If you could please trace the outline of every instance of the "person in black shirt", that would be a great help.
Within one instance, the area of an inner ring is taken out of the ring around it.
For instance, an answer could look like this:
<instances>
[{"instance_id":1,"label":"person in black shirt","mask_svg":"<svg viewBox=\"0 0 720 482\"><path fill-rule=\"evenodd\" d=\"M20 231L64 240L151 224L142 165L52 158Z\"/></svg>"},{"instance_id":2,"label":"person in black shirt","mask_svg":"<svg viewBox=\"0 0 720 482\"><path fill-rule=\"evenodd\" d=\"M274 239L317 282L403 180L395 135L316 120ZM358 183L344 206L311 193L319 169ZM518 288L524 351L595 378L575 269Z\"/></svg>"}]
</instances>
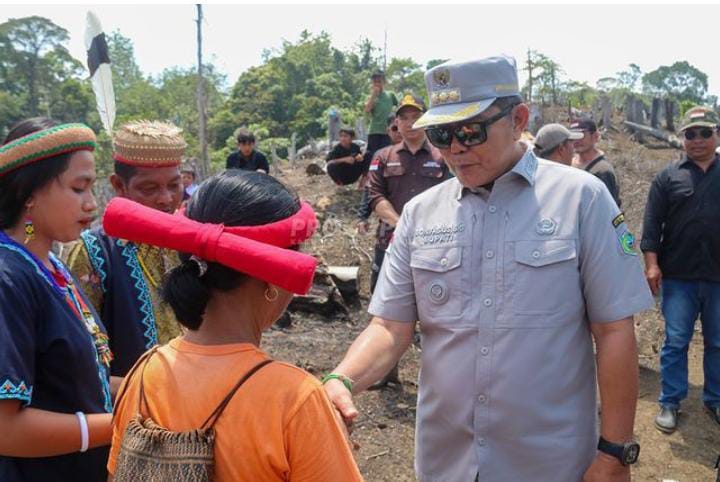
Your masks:
<instances>
[{"instance_id":1,"label":"person in black shirt","mask_svg":"<svg viewBox=\"0 0 720 482\"><path fill-rule=\"evenodd\" d=\"M708 412L714 421L720 425L720 173L719 156L715 153L718 143L718 117L711 109L696 107L687 112L680 131L684 134L685 154L681 160L674 162L659 173L651 185L646 208L641 246L645 259L647 280L654 294L658 294L662 284L662 312L665 319L665 339L660 358L662 386L659 401L661 408L655 420L656 427L662 432L671 433L676 429L678 409L688 390L688 347L693 335L695 322L700 316L704 338L704 384L703 401Z\"/></svg>"},{"instance_id":2,"label":"person in black shirt","mask_svg":"<svg viewBox=\"0 0 720 482\"><path fill-rule=\"evenodd\" d=\"M351 184L357 180L363 173L364 167L362 163L363 159L360 147L353 142L355 134L353 129L349 128L341 128L339 132L339 141L327 155L326 158L327 163L326 168L328 174L335 183L339 185L346 185Z\"/></svg>"},{"instance_id":3,"label":"person in black shirt","mask_svg":"<svg viewBox=\"0 0 720 482\"><path fill-rule=\"evenodd\" d=\"M263 172L269 174L269 164L265 155L255 149L255 137L252 133L245 129L239 129L237 136L238 150L231 153L226 160L226 169L238 169Z\"/></svg>"},{"instance_id":4,"label":"person in black shirt","mask_svg":"<svg viewBox=\"0 0 720 482\"><path fill-rule=\"evenodd\" d=\"M600 138L600 134L594 121L590 119L585 119L573 122L570 127L571 132L580 134L584 137L574 141L574 148L576 155L573 159L572 166L586 171L594 175L598 178L605 184L619 208L622 204L619 193L619 186L616 174L612 165L606 157L604 152L596 148Z\"/></svg>"}]
</instances>

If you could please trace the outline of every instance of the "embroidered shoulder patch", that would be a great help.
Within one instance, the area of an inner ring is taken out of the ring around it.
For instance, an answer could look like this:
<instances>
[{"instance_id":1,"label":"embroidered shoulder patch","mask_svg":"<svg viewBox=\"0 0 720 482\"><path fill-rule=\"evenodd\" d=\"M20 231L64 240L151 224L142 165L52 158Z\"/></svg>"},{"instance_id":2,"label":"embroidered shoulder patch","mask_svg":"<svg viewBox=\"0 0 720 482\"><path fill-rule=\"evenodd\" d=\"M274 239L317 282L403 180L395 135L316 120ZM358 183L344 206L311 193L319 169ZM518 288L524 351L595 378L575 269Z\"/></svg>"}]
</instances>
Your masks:
<instances>
[{"instance_id":1,"label":"embroidered shoulder patch","mask_svg":"<svg viewBox=\"0 0 720 482\"><path fill-rule=\"evenodd\" d=\"M624 254L632 256L637 256L637 253L634 248L635 242L635 238L626 228L619 236L620 245Z\"/></svg>"},{"instance_id":2,"label":"embroidered shoulder patch","mask_svg":"<svg viewBox=\"0 0 720 482\"><path fill-rule=\"evenodd\" d=\"M618 228L621 224L625 222L624 213L621 212L621 213L616 216L612 221L612 224L614 228Z\"/></svg>"}]
</instances>

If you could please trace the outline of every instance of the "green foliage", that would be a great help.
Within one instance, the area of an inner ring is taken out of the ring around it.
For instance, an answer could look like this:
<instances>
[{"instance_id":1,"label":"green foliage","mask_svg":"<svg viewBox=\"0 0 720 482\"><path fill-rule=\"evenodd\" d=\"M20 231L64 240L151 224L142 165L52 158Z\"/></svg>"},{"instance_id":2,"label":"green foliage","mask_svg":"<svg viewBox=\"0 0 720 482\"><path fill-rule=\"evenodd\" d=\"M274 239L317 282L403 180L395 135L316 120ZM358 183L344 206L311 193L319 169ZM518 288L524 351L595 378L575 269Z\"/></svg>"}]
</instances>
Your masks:
<instances>
[{"instance_id":1,"label":"green foliage","mask_svg":"<svg viewBox=\"0 0 720 482\"><path fill-rule=\"evenodd\" d=\"M564 72L559 64L547 56L535 50L528 50L527 59L523 68L528 74L528 80L522 90L524 97L530 101L539 101L544 105L560 103L563 93L564 83L562 79Z\"/></svg>"},{"instance_id":2,"label":"green foliage","mask_svg":"<svg viewBox=\"0 0 720 482\"><path fill-rule=\"evenodd\" d=\"M664 95L669 96L679 101L691 101L699 104L703 102L707 93L708 83L707 75L686 61L679 61L669 66L662 66L655 70L646 74L642 77L643 91L653 95Z\"/></svg>"},{"instance_id":3,"label":"green foliage","mask_svg":"<svg viewBox=\"0 0 720 482\"><path fill-rule=\"evenodd\" d=\"M623 71L617 73L617 88L623 88L631 92L637 92L638 83L642 77L642 73L640 67L634 63L630 63L627 70Z\"/></svg>"},{"instance_id":4,"label":"green foliage","mask_svg":"<svg viewBox=\"0 0 720 482\"><path fill-rule=\"evenodd\" d=\"M305 31L296 43L284 42L281 49L264 52L265 64L248 69L241 75L233 87L228 101L209 121L215 132L213 148L222 149L229 135L236 127L255 125L267 129L268 137L289 139L293 132L297 133L299 146L311 139L325 137L328 109L333 108L340 113L343 123L352 125L358 119L363 117L364 102L369 92L370 76L379 66L377 58L378 51L369 40L363 39L347 52L332 47L329 35L323 32L315 36ZM391 59L387 74L390 90L409 87L417 88L419 79L422 84L422 75L418 65L408 59Z\"/></svg>"},{"instance_id":5,"label":"green foliage","mask_svg":"<svg viewBox=\"0 0 720 482\"><path fill-rule=\"evenodd\" d=\"M7 116L0 117L0 131L5 131L13 124L24 117L35 116L52 112L53 103L57 103L62 95L54 92L63 85L65 89L64 95L70 95L72 88L63 83L73 78L77 78L82 72L82 66L78 61L71 57L64 45L69 39L68 31L43 17L33 16L19 19L12 19L0 25L0 90L17 97L10 107L2 109ZM74 98L73 100L65 99L76 108L83 98ZM74 94L82 96L76 88ZM17 102L21 102L19 110Z\"/></svg>"},{"instance_id":6,"label":"green foliage","mask_svg":"<svg viewBox=\"0 0 720 482\"><path fill-rule=\"evenodd\" d=\"M280 48L263 50L263 62L243 72L227 90L227 79L210 64L204 67L211 164L214 171L224 168L225 159L236 146L234 132L243 125L255 133L259 149L269 155L273 146L279 157L286 157L292 134L297 133L297 148L313 139L325 138L328 117L332 109L339 114L343 124L353 126L365 117L364 106L370 92L370 75L383 66L381 51L367 38L360 39L353 47L343 50L334 47L328 33L313 34L304 30L296 41L284 41ZM69 36L65 29L42 17L34 16L0 23L0 137L15 121L35 115L49 115L61 121L84 121L98 132L99 147L96 153L99 173L103 176L111 171L111 142L108 133L102 132L93 92L82 63L71 57L66 48ZM592 106L600 92L609 96L616 105L621 105L628 93L638 94L640 84L645 95L670 96L680 101L683 112L690 104L706 102L715 105L718 98L707 95L707 76L687 62L676 62L643 75L638 65L632 64L625 70L599 80L596 87L566 79L563 69L557 62L541 52L529 50L523 66L530 76L523 90L527 99L543 103L588 108ZM195 68L173 67L154 78L143 74L135 59L133 42L117 30L107 36L117 107L116 125L132 119L168 120L182 127L188 144L187 156L199 157L197 89L198 76ZM433 58L424 66L409 58L389 58L386 68L387 89L401 96L409 91L425 97L424 72L446 60Z\"/></svg>"}]
</instances>

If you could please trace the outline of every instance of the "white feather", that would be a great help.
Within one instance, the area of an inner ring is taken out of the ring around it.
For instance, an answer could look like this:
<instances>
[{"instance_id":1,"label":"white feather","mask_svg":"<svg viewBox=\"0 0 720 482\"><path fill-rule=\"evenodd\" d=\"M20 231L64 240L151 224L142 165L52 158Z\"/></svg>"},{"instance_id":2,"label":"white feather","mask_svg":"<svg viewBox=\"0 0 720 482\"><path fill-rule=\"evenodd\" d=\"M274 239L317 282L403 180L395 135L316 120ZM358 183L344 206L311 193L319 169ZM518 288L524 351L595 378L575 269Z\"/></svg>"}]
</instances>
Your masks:
<instances>
[{"instance_id":1,"label":"white feather","mask_svg":"<svg viewBox=\"0 0 720 482\"><path fill-rule=\"evenodd\" d=\"M115 98L110 65L104 63L99 66L94 74L90 79L96 99L97 107L103 126L107 133L112 136L112 130L114 123L116 111ZM92 40L103 31L97 15L89 11L87 14L85 36L85 42L86 50L89 50L92 44Z\"/></svg>"}]
</instances>

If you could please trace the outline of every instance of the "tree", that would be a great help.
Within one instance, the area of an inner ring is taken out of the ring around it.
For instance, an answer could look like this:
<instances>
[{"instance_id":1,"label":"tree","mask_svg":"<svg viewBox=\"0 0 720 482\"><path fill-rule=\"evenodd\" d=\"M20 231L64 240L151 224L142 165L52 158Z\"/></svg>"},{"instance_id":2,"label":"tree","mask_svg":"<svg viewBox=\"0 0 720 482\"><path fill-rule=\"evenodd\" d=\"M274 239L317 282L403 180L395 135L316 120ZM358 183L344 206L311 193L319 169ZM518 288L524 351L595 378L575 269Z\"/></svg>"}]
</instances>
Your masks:
<instances>
[{"instance_id":1,"label":"tree","mask_svg":"<svg viewBox=\"0 0 720 482\"><path fill-rule=\"evenodd\" d=\"M393 58L389 63L386 73L386 77L389 89L395 92L400 96L406 93L411 92L421 96L424 94L424 72L420 69L421 66L410 58Z\"/></svg>"},{"instance_id":2,"label":"tree","mask_svg":"<svg viewBox=\"0 0 720 482\"><path fill-rule=\"evenodd\" d=\"M627 70L623 71L617 73L617 87L626 89L631 92L635 92L637 89L637 85L643 75L641 70L639 66L634 63L630 63Z\"/></svg>"},{"instance_id":3,"label":"tree","mask_svg":"<svg viewBox=\"0 0 720 482\"><path fill-rule=\"evenodd\" d=\"M528 79L523 91L528 102L531 102L536 94L543 104L552 103L557 105L562 84L561 77L564 72L559 64L545 55L535 50L528 49L527 58L524 69L528 74Z\"/></svg>"},{"instance_id":4,"label":"tree","mask_svg":"<svg viewBox=\"0 0 720 482\"><path fill-rule=\"evenodd\" d=\"M82 71L82 66L76 59L72 58L63 44L69 39L68 31L43 17L34 16L18 19L12 19L0 25L0 51L4 52L0 61L4 87L10 82L14 85L9 90L25 94L26 103L24 115L35 116L40 114L41 101L45 99L47 108L47 96L58 84Z\"/></svg>"},{"instance_id":5,"label":"tree","mask_svg":"<svg viewBox=\"0 0 720 482\"><path fill-rule=\"evenodd\" d=\"M269 138L289 138L293 133L297 133L299 142L306 142L314 138L324 137L328 109L332 107L343 114L343 122L350 123L362 116L362 105L369 91L370 75L378 66L375 55L377 50L366 38L348 51L342 51L333 47L329 35L324 32L314 35L304 31L296 43L285 41L281 48L268 53L266 60L262 65L250 68L238 78L224 107L211 116L209 124L217 133L212 145L217 149L226 149L228 137L223 137L240 126L259 126L267 130ZM422 74L418 65L408 59L397 60L391 59L388 69L388 76L393 88L401 88L422 86ZM280 143L274 145L282 147Z\"/></svg>"},{"instance_id":6,"label":"tree","mask_svg":"<svg viewBox=\"0 0 720 482\"><path fill-rule=\"evenodd\" d=\"M707 94L708 86L708 80L707 75L686 61L679 61L669 66L662 66L655 70L644 75L642 78L643 89L646 93L654 95L666 95L680 101L690 101L697 104L703 102Z\"/></svg>"},{"instance_id":7,"label":"tree","mask_svg":"<svg viewBox=\"0 0 720 482\"><path fill-rule=\"evenodd\" d=\"M135 59L133 42L130 39L124 36L116 29L107 37L108 53L111 63L111 68L113 76L113 84L115 92L117 98L121 98L126 90L132 85L146 80L143 75Z\"/></svg>"}]
</instances>

